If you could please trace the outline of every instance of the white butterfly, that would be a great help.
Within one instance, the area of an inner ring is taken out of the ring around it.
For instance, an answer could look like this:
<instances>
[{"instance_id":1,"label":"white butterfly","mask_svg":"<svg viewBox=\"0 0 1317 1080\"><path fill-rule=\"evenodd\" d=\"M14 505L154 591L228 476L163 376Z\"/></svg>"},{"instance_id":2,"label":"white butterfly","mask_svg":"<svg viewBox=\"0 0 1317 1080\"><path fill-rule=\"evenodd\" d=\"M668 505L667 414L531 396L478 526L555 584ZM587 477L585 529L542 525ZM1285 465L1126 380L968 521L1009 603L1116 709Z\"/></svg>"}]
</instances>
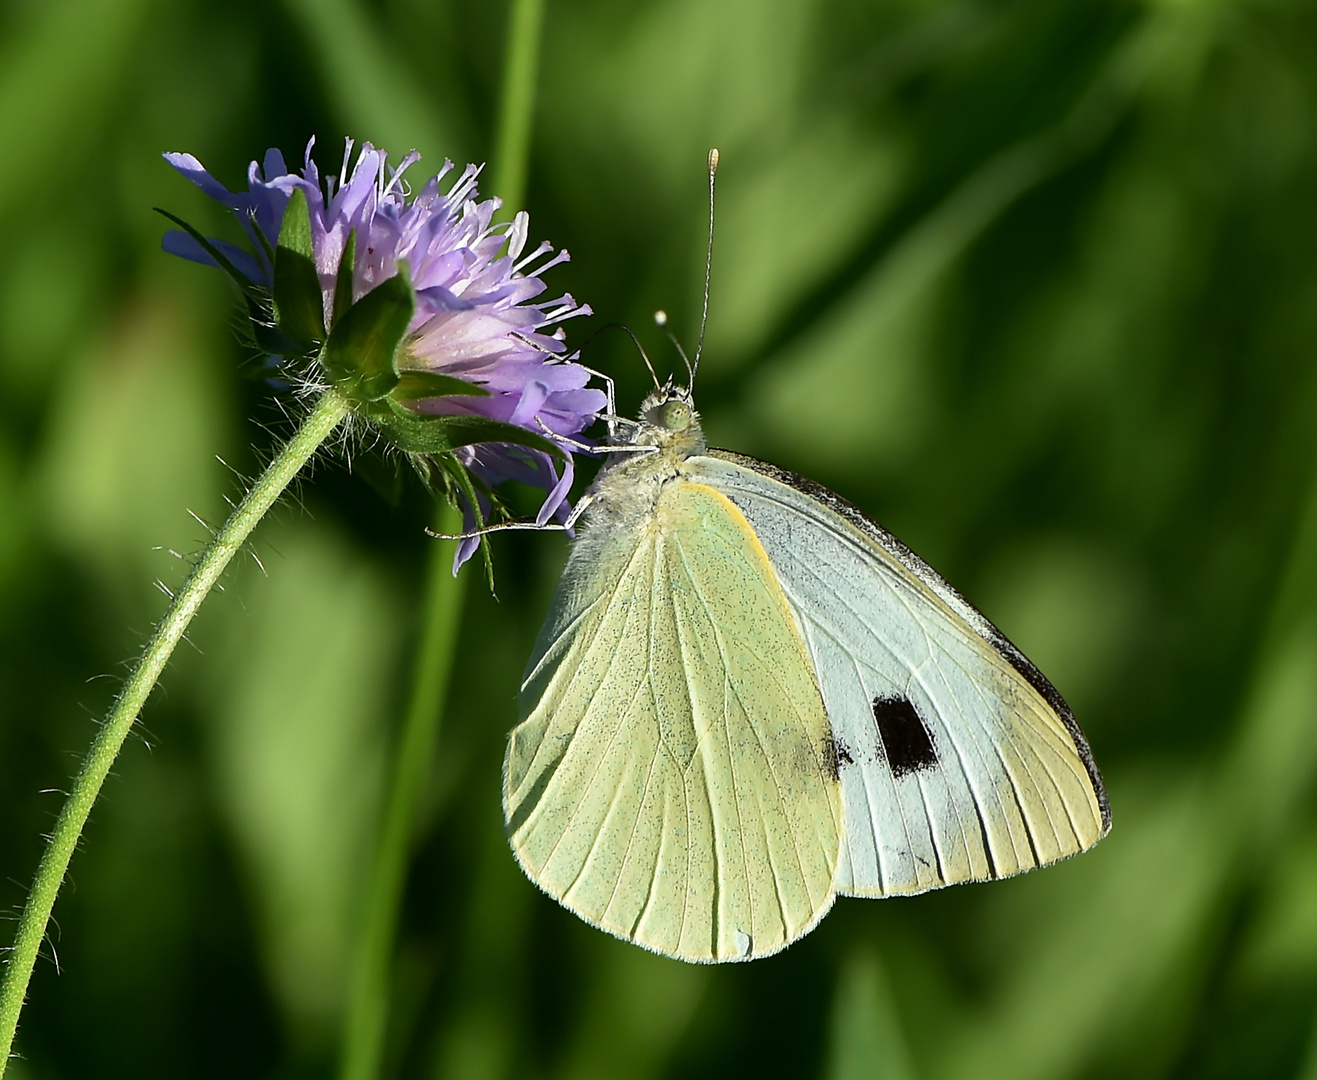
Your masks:
<instances>
[{"instance_id":1,"label":"white butterfly","mask_svg":"<svg viewBox=\"0 0 1317 1080\"><path fill-rule=\"evenodd\" d=\"M512 848L530 879L587 922L664 955L699 962L751 959L774 953L810 931L839 895L881 897L1012 875L1084 851L1110 829L1109 802L1084 736L1055 688L1001 633L909 549L846 502L818 485L755 459L706 447L688 389L667 387L650 396L627 442L633 453L612 455L587 495L589 505L521 687L521 721L511 734L505 764L504 807Z\"/></svg>"}]
</instances>

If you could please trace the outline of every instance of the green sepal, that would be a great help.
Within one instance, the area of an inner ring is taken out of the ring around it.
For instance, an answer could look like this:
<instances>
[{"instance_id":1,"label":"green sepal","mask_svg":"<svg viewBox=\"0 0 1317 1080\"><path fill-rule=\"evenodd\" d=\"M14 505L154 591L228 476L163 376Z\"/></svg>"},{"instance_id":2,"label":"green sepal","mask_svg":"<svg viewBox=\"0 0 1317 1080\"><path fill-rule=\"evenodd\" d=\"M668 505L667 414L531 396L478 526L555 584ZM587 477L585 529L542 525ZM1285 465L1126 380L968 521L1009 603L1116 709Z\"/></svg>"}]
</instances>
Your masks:
<instances>
[{"instance_id":1,"label":"green sepal","mask_svg":"<svg viewBox=\"0 0 1317 1080\"><path fill-rule=\"evenodd\" d=\"M290 338L276 325L272 323L268 300L258 300L248 295L247 302L249 324L253 342L260 351L266 354L283 357L300 355L305 351L303 346Z\"/></svg>"},{"instance_id":2,"label":"green sepal","mask_svg":"<svg viewBox=\"0 0 1317 1080\"><path fill-rule=\"evenodd\" d=\"M254 211L249 211L249 216L252 226L252 233L256 238L262 251L266 257L270 266L274 266L277 254L257 222Z\"/></svg>"},{"instance_id":3,"label":"green sepal","mask_svg":"<svg viewBox=\"0 0 1317 1080\"><path fill-rule=\"evenodd\" d=\"M301 345L304 351L310 350L325 339L322 292L315 266L309 206L305 193L299 188L295 190L286 207L279 236L273 274L273 295L277 323L284 334Z\"/></svg>"},{"instance_id":4,"label":"green sepal","mask_svg":"<svg viewBox=\"0 0 1317 1080\"><path fill-rule=\"evenodd\" d=\"M258 296L257 287L212 243L196 229L184 220L164 209L156 207L155 210L177 225L196 241L203 249L238 286L247 296Z\"/></svg>"},{"instance_id":5,"label":"green sepal","mask_svg":"<svg viewBox=\"0 0 1317 1080\"><path fill-rule=\"evenodd\" d=\"M477 524L477 529L481 530L485 528L486 522L474 487L472 474L457 461L453 460L447 470L454 479L469 503ZM487 534L482 534L479 538L479 546L485 568L487 584L492 596L496 595L492 551Z\"/></svg>"},{"instance_id":6,"label":"green sepal","mask_svg":"<svg viewBox=\"0 0 1317 1080\"><path fill-rule=\"evenodd\" d=\"M400 373L400 381L390 395L394 400L402 402L416 401L428 398L447 396L491 396L489 391L478 385L462 379L427 371L407 370Z\"/></svg>"},{"instance_id":7,"label":"green sepal","mask_svg":"<svg viewBox=\"0 0 1317 1080\"><path fill-rule=\"evenodd\" d=\"M376 402L388 395L399 382L394 359L415 310L415 297L405 263L400 262L397 275L382 282L352 305L336 320L322 354L322 363L329 380L340 393L357 403Z\"/></svg>"},{"instance_id":8,"label":"green sepal","mask_svg":"<svg viewBox=\"0 0 1317 1080\"><path fill-rule=\"evenodd\" d=\"M517 445L549 454L562 460L567 460L567 453L552 441L515 425L479 416L453 415L424 416L414 413L390 396L381 401L373 402L368 412L371 419L385 430L388 438L401 450L421 454L443 454L463 446L481 443L501 443Z\"/></svg>"},{"instance_id":9,"label":"green sepal","mask_svg":"<svg viewBox=\"0 0 1317 1080\"><path fill-rule=\"evenodd\" d=\"M448 436L454 447L483 443L501 443L517 445L543 452L562 461L568 461L568 452L550 439L536 434L516 425L480 416L455 415L439 418L444 420Z\"/></svg>"},{"instance_id":10,"label":"green sepal","mask_svg":"<svg viewBox=\"0 0 1317 1080\"><path fill-rule=\"evenodd\" d=\"M332 319L335 325L352 305L355 258L355 250L356 232L355 228L349 232L336 275Z\"/></svg>"}]
</instances>

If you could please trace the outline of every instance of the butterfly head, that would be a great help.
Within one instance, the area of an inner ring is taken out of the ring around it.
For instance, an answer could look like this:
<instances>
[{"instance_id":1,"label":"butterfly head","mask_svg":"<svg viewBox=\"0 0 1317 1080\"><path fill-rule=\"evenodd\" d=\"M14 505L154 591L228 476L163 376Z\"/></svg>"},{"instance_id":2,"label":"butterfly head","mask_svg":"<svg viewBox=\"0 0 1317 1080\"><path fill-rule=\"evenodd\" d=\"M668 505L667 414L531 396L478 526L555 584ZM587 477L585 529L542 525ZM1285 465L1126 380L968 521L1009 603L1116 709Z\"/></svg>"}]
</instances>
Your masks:
<instances>
[{"instance_id":1,"label":"butterfly head","mask_svg":"<svg viewBox=\"0 0 1317 1080\"><path fill-rule=\"evenodd\" d=\"M674 386L671 380L648 396L643 403L637 421L628 423L623 437L613 444L636 449L631 452L611 454L602 467L591 490L595 498L588 516L591 522L597 522L611 512L617 520L639 522L652 506L660 486L679 473L686 459L704 452L706 445L699 419L688 388Z\"/></svg>"},{"instance_id":2,"label":"butterfly head","mask_svg":"<svg viewBox=\"0 0 1317 1080\"><path fill-rule=\"evenodd\" d=\"M698 427L698 415L694 409L690 389L676 386L669 384L650 396L642 406L641 417L646 426L676 435L686 431L694 424Z\"/></svg>"},{"instance_id":3,"label":"butterfly head","mask_svg":"<svg viewBox=\"0 0 1317 1080\"><path fill-rule=\"evenodd\" d=\"M669 382L646 397L641 407L638 424L630 439L633 445L654 447L658 457L676 461L703 451L705 444L698 413L694 407L690 389Z\"/></svg>"}]
</instances>

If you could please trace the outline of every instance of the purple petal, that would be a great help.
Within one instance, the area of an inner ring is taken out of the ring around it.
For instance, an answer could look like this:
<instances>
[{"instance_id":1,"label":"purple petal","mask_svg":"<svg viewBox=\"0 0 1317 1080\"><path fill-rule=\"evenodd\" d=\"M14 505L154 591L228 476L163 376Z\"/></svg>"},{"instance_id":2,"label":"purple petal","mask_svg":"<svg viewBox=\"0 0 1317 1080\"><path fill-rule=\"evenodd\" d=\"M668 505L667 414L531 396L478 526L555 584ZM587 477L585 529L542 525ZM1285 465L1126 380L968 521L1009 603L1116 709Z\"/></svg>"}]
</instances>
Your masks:
<instances>
[{"instance_id":1,"label":"purple petal","mask_svg":"<svg viewBox=\"0 0 1317 1080\"><path fill-rule=\"evenodd\" d=\"M418 289L416 293L418 300L422 301L425 307L432 312L455 312L468 311L474 308L473 304L456 296L450 291L442 286L435 285L422 289Z\"/></svg>"},{"instance_id":2,"label":"purple petal","mask_svg":"<svg viewBox=\"0 0 1317 1080\"><path fill-rule=\"evenodd\" d=\"M163 236L161 246L164 251L194 262L214 267L219 266L209 253L205 251L197 240L189 234L178 230L169 230Z\"/></svg>"},{"instance_id":3,"label":"purple petal","mask_svg":"<svg viewBox=\"0 0 1317 1080\"><path fill-rule=\"evenodd\" d=\"M549 387L539 380L533 380L526 385L518 403L510 418L510 422L531 430L535 430L534 420L549 397Z\"/></svg>"},{"instance_id":4,"label":"purple petal","mask_svg":"<svg viewBox=\"0 0 1317 1080\"><path fill-rule=\"evenodd\" d=\"M168 253L205 265L216 267L220 266L193 236L178 230L168 230L162 239L162 249ZM257 261L246 251L224 241L208 237L209 242L228 258L238 270L256 284L268 284L268 278Z\"/></svg>"},{"instance_id":5,"label":"purple petal","mask_svg":"<svg viewBox=\"0 0 1317 1080\"><path fill-rule=\"evenodd\" d=\"M195 156L185 153L164 153L165 160L209 196L231 208L237 208L240 199L212 177L204 168Z\"/></svg>"},{"instance_id":6,"label":"purple petal","mask_svg":"<svg viewBox=\"0 0 1317 1080\"><path fill-rule=\"evenodd\" d=\"M549 493L536 516L536 525L543 526L563 506L571 487L574 477L574 465L573 458L569 455L565 463L562 477Z\"/></svg>"},{"instance_id":7,"label":"purple petal","mask_svg":"<svg viewBox=\"0 0 1317 1080\"><path fill-rule=\"evenodd\" d=\"M263 165L264 176L267 181L275 177L286 175L288 171L281 151L276 148L271 148L267 150Z\"/></svg>"},{"instance_id":8,"label":"purple petal","mask_svg":"<svg viewBox=\"0 0 1317 1080\"><path fill-rule=\"evenodd\" d=\"M456 578L463 564L474 555L479 546L479 538L468 537L460 540L454 556L452 574Z\"/></svg>"},{"instance_id":9,"label":"purple petal","mask_svg":"<svg viewBox=\"0 0 1317 1080\"><path fill-rule=\"evenodd\" d=\"M400 259L408 261L418 303L405 343L413 367L478 383L490 393L487 397L452 396L421 401L415 406L420 413L482 416L516 424L531 432L574 435L590 427L606 404L606 394L590 387L591 373L567 357L562 322L590 312L567 293L547 302L543 272L567 260L567 254L543 243L528 254L529 220L523 211L510 222L493 223L500 200L477 198L478 167L468 166L444 187L439 182L453 168L450 161L411 198L402 175L418 160L412 152L391 169L386 155L364 142L354 160L351 140L347 141L341 171L322 180L311 156L314 140L308 142L300 174L289 172L283 155L275 148L249 167L247 191L234 194L215 181L192 154L166 154L171 165L238 216L256 254L215 242L252 281L269 283L261 239L276 243L290 196L298 187L305 192L311 212L312 244L327 314L331 314L340 261L348 235L356 230L355 263L350 269L354 299L396 273ZM570 460L560 470L551 456L511 444L479 444L456 452L457 460L488 486L515 478L547 492L535 519L541 524L564 514L575 471ZM163 242L166 250L198 262L213 262L200 245L184 234L168 233ZM475 538L459 543L455 569L480 545ZM488 514L487 501L477 493L475 506L463 507L470 528L477 508Z\"/></svg>"}]
</instances>

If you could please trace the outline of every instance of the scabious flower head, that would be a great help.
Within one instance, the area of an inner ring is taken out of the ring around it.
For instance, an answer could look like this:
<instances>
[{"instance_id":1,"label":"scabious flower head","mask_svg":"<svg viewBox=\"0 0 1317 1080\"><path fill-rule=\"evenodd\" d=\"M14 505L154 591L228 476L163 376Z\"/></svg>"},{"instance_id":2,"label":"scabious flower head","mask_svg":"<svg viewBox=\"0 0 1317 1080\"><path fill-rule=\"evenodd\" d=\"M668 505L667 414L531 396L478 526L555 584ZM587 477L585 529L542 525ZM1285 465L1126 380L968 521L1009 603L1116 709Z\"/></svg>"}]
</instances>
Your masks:
<instances>
[{"instance_id":1,"label":"scabious flower head","mask_svg":"<svg viewBox=\"0 0 1317 1080\"><path fill-rule=\"evenodd\" d=\"M512 425L534 436L574 436L590 425L607 402L603 392L589 387L590 373L567 355L560 323L591 311L566 294L544 302L542 273L569 257L545 242L527 254L528 216L522 211L509 223L493 223L500 199L477 200L478 167L470 165L442 188L454 165L449 161L413 195L403 176L420 158L412 151L393 169L382 152L364 143L353 164L350 139L338 176L319 176L310 141L300 173L289 171L279 150L268 150L262 165L250 163L247 192L229 192L191 154L165 154L167 162L236 214L253 247L250 251L214 239L205 244L196 234L171 230L164 238L164 250L206 264L226 261L256 289L278 297L276 266L286 215L297 191L304 196L309 225L310 258L318 285L322 335L332 340L346 309L401 273L409 282L415 306L392 360L393 372L412 390L383 411L366 412L384 421L384 435L401 430L390 418L476 418L476 432L509 432L486 422ZM534 447L532 438L516 442L472 440L443 453L479 481L463 500L468 529L491 512L487 489L504 480L517 479L547 490L536 521L565 516L573 472L571 453L556 455ZM455 570L476 550L478 540L462 541L453 565ZM451 430L442 420L429 426Z\"/></svg>"}]
</instances>

